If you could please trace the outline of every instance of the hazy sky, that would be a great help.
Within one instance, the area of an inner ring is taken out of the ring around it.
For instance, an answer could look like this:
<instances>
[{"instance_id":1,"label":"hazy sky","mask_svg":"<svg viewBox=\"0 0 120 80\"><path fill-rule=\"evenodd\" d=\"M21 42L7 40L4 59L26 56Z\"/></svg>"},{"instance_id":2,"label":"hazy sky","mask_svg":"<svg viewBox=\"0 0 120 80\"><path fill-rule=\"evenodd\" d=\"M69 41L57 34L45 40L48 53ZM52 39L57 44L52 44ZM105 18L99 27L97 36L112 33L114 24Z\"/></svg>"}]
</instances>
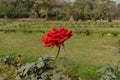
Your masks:
<instances>
[{"instance_id":1,"label":"hazy sky","mask_svg":"<svg viewBox=\"0 0 120 80\"><path fill-rule=\"evenodd\" d=\"M117 3L120 3L120 0L116 0Z\"/></svg>"},{"instance_id":2,"label":"hazy sky","mask_svg":"<svg viewBox=\"0 0 120 80\"><path fill-rule=\"evenodd\" d=\"M118 3L120 3L120 0L114 0ZM76 0L72 0L70 1L74 1Z\"/></svg>"}]
</instances>

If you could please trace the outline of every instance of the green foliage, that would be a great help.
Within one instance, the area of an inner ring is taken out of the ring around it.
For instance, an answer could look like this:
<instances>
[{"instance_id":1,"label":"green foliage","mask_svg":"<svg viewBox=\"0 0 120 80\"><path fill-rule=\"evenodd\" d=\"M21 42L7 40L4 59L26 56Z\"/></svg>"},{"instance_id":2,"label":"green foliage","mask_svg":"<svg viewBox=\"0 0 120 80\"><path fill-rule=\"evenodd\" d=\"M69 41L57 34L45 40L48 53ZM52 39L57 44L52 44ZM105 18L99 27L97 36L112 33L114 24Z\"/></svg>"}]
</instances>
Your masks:
<instances>
[{"instance_id":1,"label":"green foliage","mask_svg":"<svg viewBox=\"0 0 120 80\"><path fill-rule=\"evenodd\" d=\"M118 32L112 32L113 37L118 37Z\"/></svg>"},{"instance_id":2,"label":"green foliage","mask_svg":"<svg viewBox=\"0 0 120 80\"><path fill-rule=\"evenodd\" d=\"M3 0L0 0L0 15L3 16L4 16L4 18L10 17L13 16L14 12L13 14L14 10L13 12L15 5L14 6L15 0L11 0L7 1Z\"/></svg>"},{"instance_id":3,"label":"green foliage","mask_svg":"<svg viewBox=\"0 0 120 80\"><path fill-rule=\"evenodd\" d=\"M16 67L15 64L16 62L15 57L5 56L7 55L1 55L0 58L0 62L5 64L9 66L12 66Z\"/></svg>"},{"instance_id":4,"label":"green foliage","mask_svg":"<svg viewBox=\"0 0 120 80\"><path fill-rule=\"evenodd\" d=\"M100 69L96 72L99 72L100 74L100 80L119 80L120 78L119 73L120 75L120 60L118 58L118 61L109 63L108 64L104 66ZM119 50L120 50L119 48L117 52L119 55Z\"/></svg>"},{"instance_id":5,"label":"green foliage","mask_svg":"<svg viewBox=\"0 0 120 80\"><path fill-rule=\"evenodd\" d=\"M84 9L84 16L86 20L89 20L90 18L90 6L87 4Z\"/></svg>"},{"instance_id":6,"label":"green foliage","mask_svg":"<svg viewBox=\"0 0 120 80\"><path fill-rule=\"evenodd\" d=\"M0 17L3 18L29 18L27 17L34 18L50 18L54 18L61 19L66 18L67 20L71 17L69 16L73 16L75 20L96 20L100 19L107 20L111 22L113 18L114 19L118 19L120 18L119 11L119 5L116 5L114 1L110 1L108 0L104 1L98 0L75 0L74 2L70 2L69 0L37 0L8 0L10 1L4 0L0 0Z\"/></svg>"},{"instance_id":7,"label":"green foliage","mask_svg":"<svg viewBox=\"0 0 120 80\"><path fill-rule=\"evenodd\" d=\"M71 80L71 79L67 77L69 76L66 76L63 72L56 68L57 66L55 68L54 64L55 62L53 57L42 57L38 59L38 61L30 63L26 63L26 65L21 66L17 71L17 73L16 80L27 80L25 79L29 80L27 79L34 80L39 80L37 79L42 80Z\"/></svg>"},{"instance_id":8,"label":"green foliage","mask_svg":"<svg viewBox=\"0 0 120 80\"><path fill-rule=\"evenodd\" d=\"M91 31L87 29L84 31L85 36L86 34L88 37L91 33Z\"/></svg>"},{"instance_id":9,"label":"green foliage","mask_svg":"<svg viewBox=\"0 0 120 80\"><path fill-rule=\"evenodd\" d=\"M100 80L118 80L118 76L117 75L119 71L119 68L117 64L115 63L109 63L109 64L103 67L99 70L98 71L100 74Z\"/></svg>"}]
</instances>

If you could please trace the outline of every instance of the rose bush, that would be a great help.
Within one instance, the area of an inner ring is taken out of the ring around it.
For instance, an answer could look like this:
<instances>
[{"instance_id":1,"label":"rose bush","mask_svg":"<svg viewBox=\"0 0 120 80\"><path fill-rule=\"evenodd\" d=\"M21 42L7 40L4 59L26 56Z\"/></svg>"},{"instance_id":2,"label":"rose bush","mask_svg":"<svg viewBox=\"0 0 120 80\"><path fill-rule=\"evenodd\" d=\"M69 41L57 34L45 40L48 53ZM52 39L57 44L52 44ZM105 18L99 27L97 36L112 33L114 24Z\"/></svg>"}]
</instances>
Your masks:
<instances>
[{"instance_id":1,"label":"rose bush","mask_svg":"<svg viewBox=\"0 0 120 80\"><path fill-rule=\"evenodd\" d=\"M56 45L57 47L61 47L59 46L63 45L64 41L65 41L71 37L72 35L72 30L67 30L63 27L61 27L61 28L57 30L58 29L54 28L50 31L47 33L45 37L42 37L42 41L44 42L46 47L50 47Z\"/></svg>"}]
</instances>

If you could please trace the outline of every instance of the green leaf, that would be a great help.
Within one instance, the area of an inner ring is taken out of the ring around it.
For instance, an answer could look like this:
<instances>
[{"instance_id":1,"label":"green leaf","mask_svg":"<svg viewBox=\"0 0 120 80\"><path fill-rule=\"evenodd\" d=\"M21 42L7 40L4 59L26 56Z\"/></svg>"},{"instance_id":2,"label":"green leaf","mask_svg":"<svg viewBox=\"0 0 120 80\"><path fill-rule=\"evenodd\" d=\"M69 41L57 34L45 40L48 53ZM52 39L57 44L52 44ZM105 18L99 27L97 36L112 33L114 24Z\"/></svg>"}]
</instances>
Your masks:
<instances>
[{"instance_id":1,"label":"green leaf","mask_svg":"<svg viewBox=\"0 0 120 80\"><path fill-rule=\"evenodd\" d=\"M24 76L29 72L31 67L35 65L35 62L31 63L30 65L30 63L26 64L26 69L24 71L23 76Z\"/></svg>"},{"instance_id":2,"label":"green leaf","mask_svg":"<svg viewBox=\"0 0 120 80\"><path fill-rule=\"evenodd\" d=\"M20 77L18 76L15 77L16 80L20 80ZM1 79L0 78L0 80L1 80Z\"/></svg>"},{"instance_id":3,"label":"green leaf","mask_svg":"<svg viewBox=\"0 0 120 80\"><path fill-rule=\"evenodd\" d=\"M43 62L42 58L39 58L38 62L37 60L37 67L39 68L44 67L45 63Z\"/></svg>"},{"instance_id":4,"label":"green leaf","mask_svg":"<svg viewBox=\"0 0 120 80\"><path fill-rule=\"evenodd\" d=\"M115 79L117 79L117 76L114 74L112 74L111 77Z\"/></svg>"},{"instance_id":5,"label":"green leaf","mask_svg":"<svg viewBox=\"0 0 120 80\"><path fill-rule=\"evenodd\" d=\"M55 80L59 80L61 78L61 74L59 73L57 73L53 75L52 79Z\"/></svg>"}]
</instances>

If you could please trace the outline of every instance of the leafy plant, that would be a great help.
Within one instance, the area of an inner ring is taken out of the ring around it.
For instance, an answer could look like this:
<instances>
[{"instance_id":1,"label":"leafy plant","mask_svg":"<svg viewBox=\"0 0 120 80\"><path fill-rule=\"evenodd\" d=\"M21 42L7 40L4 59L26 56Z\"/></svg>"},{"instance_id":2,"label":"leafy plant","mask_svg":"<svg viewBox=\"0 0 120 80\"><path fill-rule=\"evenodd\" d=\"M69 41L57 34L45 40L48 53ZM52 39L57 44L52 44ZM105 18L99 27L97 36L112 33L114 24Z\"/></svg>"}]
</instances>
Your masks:
<instances>
[{"instance_id":1,"label":"leafy plant","mask_svg":"<svg viewBox=\"0 0 120 80\"><path fill-rule=\"evenodd\" d=\"M1 55L0 58L0 62L2 62L10 66L10 65L14 65L15 63L15 61L12 57L4 55Z\"/></svg>"},{"instance_id":2,"label":"leafy plant","mask_svg":"<svg viewBox=\"0 0 120 80\"><path fill-rule=\"evenodd\" d=\"M116 32L112 32L113 37L117 37L118 35L118 33Z\"/></svg>"},{"instance_id":3,"label":"leafy plant","mask_svg":"<svg viewBox=\"0 0 120 80\"><path fill-rule=\"evenodd\" d=\"M48 57L50 56L46 57L42 57L38 59L38 61L30 63L25 64L27 65L22 66L17 70L16 75L16 80L72 80L67 76L53 64L55 64L54 58L52 57Z\"/></svg>"},{"instance_id":4,"label":"leafy plant","mask_svg":"<svg viewBox=\"0 0 120 80\"><path fill-rule=\"evenodd\" d=\"M96 72L99 72L100 74L100 80L119 80L120 78L119 73L120 75L120 60L117 61L119 62L115 61L117 62L112 62L103 67ZM119 47L117 54L118 53L120 53L119 51L120 49ZM119 44L119 43L118 42L118 44Z\"/></svg>"},{"instance_id":5,"label":"leafy plant","mask_svg":"<svg viewBox=\"0 0 120 80\"><path fill-rule=\"evenodd\" d=\"M84 34L88 36L92 34L91 33L89 29L86 29L84 32Z\"/></svg>"},{"instance_id":6,"label":"leafy plant","mask_svg":"<svg viewBox=\"0 0 120 80\"><path fill-rule=\"evenodd\" d=\"M119 70L118 69L118 65L115 63L111 63L107 64L107 65L103 67L99 70L98 71L101 75L100 76L100 80L118 80L117 73Z\"/></svg>"}]
</instances>

